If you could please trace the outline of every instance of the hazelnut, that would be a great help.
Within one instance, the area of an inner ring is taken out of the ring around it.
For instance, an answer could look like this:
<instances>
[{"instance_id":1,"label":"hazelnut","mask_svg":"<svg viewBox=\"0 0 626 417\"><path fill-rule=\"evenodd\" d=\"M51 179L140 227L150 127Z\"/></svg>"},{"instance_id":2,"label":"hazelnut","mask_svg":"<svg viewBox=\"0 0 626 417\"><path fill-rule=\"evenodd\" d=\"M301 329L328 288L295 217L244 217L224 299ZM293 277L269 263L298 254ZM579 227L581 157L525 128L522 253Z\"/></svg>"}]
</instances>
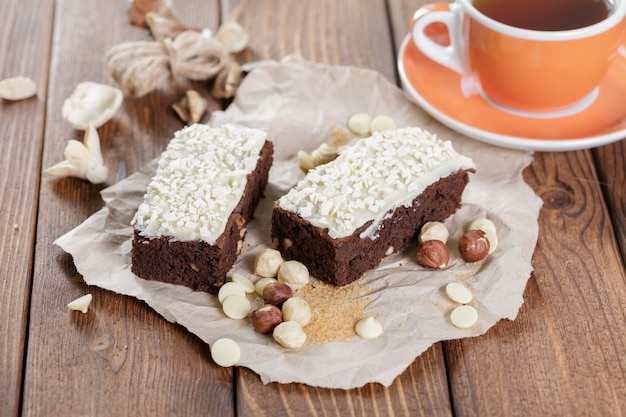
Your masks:
<instances>
[{"instance_id":1,"label":"hazelnut","mask_svg":"<svg viewBox=\"0 0 626 417\"><path fill-rule=\"evenodd\" d=\"M306 301L302 298L296 297L292 297L284 302L281 310L285 321L295 321L301 324L302 327L304 327L310 323L312 318L312 312L310 307Z\"/></svg>"},{"instance_id":2,"label":"hazelnut","mask_svg":"<svg viewBox=\"0 0 626 417\"><path fill-rule=\"evenodd\" d=\"M310 277L309 272L306 266L300 262L292 260L290 261L286 261L281 264L278 271L277 278L279 282L289 284L295 291L305 286L309 283Z\"/></svg>"},{"instance_id":3,"label":"hazelnut","mask_svg":"<svg viewBox=\"0 0 626 417\"><path fill-rule=\"evenodd\" d=\"M274 249L266 248L256 257L254 265L254 273L262 277L276 277L279 268L283 261L283 259L279 251Z\"/></svg>"},{"instance_id":4,"label":"hazelnut","mask_svg":"<svg viewBox=\"0 0 626 417\"><path fill-rule=\"evenodd\" d=\"M270 304L266 304L253 311L251 315L251 321L254 329L258 332L264 334L272 332L276 326L283 321L282 314L279 308Z\"/></svg>"},{"instance_id":5,"label":"hazelnut","mask_svg":"<svg viewBox=\"0 0 626 417\"><path fill-rule=\"evenodd\" d=\"M496 228L495 224L490 220L485 218L481 218L473 221L468 225L468 230L482 230L485 234L485 236L489 243L489 254L492 254L496 249L498 245L498 240Z\"/></svg>"},{"instance_id":6,"label":"hazelnut","mask_svg":"<svg viewBox=\"0 0 626 417\"><path fill-rule=\"evenodd\" d=\"M439 240L446 243L449 236L449 232L444 224L440 222L436 222L428 222L423 225L420 231L419 238L419 242L424 242L430 240Z\"/></svg>"},{"instance_id":7,"label":"hazelnut","mask_svg":"<svg viewBox=\"0 0 626 417\"><path fill-rule=\"evenodd\" d=\"M280 308L285 301L293 296L293 291L291 287L287 284L277 282L266 285L263 291L263 298L265 304L271 304L276 306Z\"/></svg>"},{"instance_id":8,"label":"hazelnut","mask_svg":"<svg viewBox=\"0 0 626 417\"><path fill-rule=\"evenodd\" d=\"M265 277L267 278L262 278L255 282L255 290L258 295L262 297L263 296L263 292L266 286L270 284L270 283L274 283L278 282L276 278L275 278Z\"/></svg>"},{"instance_id":9,"label":"hazelnut","mask_svg":"<svg viewBox=\"0 0 626 417\"><path fill-rule=\"evenodd\" d=\"M273 334L273 338L282 346L286 348L295 349L303 346L306 341L306 335L299 323L294 321L285 321L274 328Z\"/></svg>"},{"instance_id":10,"label":"hazelnut","mask_svg":"<svg viewBox=\"0 0 626 417\"><path fill-rule=\"evenodd\" d=\"M418 264L426 268L443 268L447 266L450 259L450 253L445 243L439 240L429 240L419 244L415 256Z\"/></svg>"},{"instance_id":11,"label":"hazelnut","mask_svg":"<svg viewBox=\"0 0 626 417\"><path fill-rule=\"evenodd\" d=\"M463 259L467 262L476 262L485 258L489 253L489 241L486 239L485 234L482 230L469 230L462 235L459 241L459 251Z\"/></svg>"}]
</instances>

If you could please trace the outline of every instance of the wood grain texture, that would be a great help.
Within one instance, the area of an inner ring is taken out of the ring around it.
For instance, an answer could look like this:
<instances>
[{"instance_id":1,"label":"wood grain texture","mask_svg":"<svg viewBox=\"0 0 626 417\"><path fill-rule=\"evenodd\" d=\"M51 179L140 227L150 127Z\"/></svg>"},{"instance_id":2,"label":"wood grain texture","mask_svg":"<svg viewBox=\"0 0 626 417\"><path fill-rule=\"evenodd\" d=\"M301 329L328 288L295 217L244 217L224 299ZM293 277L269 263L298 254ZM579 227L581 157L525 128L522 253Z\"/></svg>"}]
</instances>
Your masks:
<instances>
[{"instance_id":1,"label":"wood grain texture","mask_svg":"<svg viewBox=\"0 0 626 417\"><path fill-rule=\"evenodd\" d=\"M603 415L620 416L626 414L626 387L624 380L626 365L626 320L623 301L626 296L626 277L617 252L617 246L595 174L589 150L564 153L536 153L534 162L526 171L525 178L545 203L540 215L540 238L533 258L534 272L524 296L525 302L515 321L503 321L492 328L485 336L445 343L455 416L487 415L523 416L545 414L559 416Z\"/></svg>"},{"instance_id":2,"label":"wood grain texture","mask_svg":"<svg viewBox=\"0 0 626 417\"><path fill-rule=\"evenodd\" d=\"M602 186L608 206L616 236L621 249L621 254L624 264L626 264L626 168L624 160L624 155L626 155L626 141L624 140L612 144L595 149L593 153L596 167L597 167L599 180Z\"/></svg>"},{"instance_id":3,"label":"wood grain texture","mask_svg":"<svg viewBox=\"0 0 626 417\"><path fill-rule=\"evenodd\" d=\"M0 20L0 80L17 76L26 76L34 80L37 86L37 96L19 101L7 101L0 99L0 235L3 239L0 249L0 416L17 416L19 412L23 363L25 349L35 236L41 151L44 133L45 95L47 90L52 22L48 18L52 13L51 1L44 4L34 1L12 2L2 9Z\"/></svg>"},{"instance_id":4,"label":"wood grain texture","mask_svg":"<svg viewBox=\"0 0 626 417\"><path fill-rule=\"evenodd\" d=\"M283 385L275 383L264 385L256 374L243 368L238 371L237 384L237 416L286 416L290 417L348 415L356 417L376 416L393 417L400 416L411 417L452 416L448 394L445 367L440 344L436 344L425 352L400 376L387 388L379 384L367 384L360 388L349 390L337 390L312 387L300 384Z\"/></svg>"},{"instance_id":5,"label":"wood grain texture","mask_svg":"<svg viewBox=\"0 0 626 417\"><path fill-rule=\"evenodd\" d=\"M352 65L376 69L394 83L395 77L395 49L389 29L386 5L381 1L368 3L368 7L364 7L360 1L337 1L330 0L317 2L283 1L241 1L226 12L226 19L232 19L243 25L249 33L254 33L245 60L278 59L293 53L297 54L308 60L336 65ZM248 416L267 415L333 415L336 410L350 409L353 415L410 416L426 415L450 416L447 382L445 376L445 367L438 346L431 349L424 359L418 359L401 378L388 389L374 383L353 391L320 389L299 385L284 385L274 384L263 386L256 375L244 369L237 374L237 405L238 415Z\"/></svg>"},{"instance_id":6,"label":"wood grain texture","mask_svg":"<svg viewBox=\"0 0 626 417\"><path fill-rule=\"evenodd\" d=\"M169 323L140 301L86 286L74 268L72 258L51 243L58 237L79 224L103 205L99 193L105 185L96 185L74 178L57 179L44 175L41 186L37 241L23 398L23 416L53 416L70 415L115 416L234 415L232 370L218 367L211 361L208 346L179 326ZM121 0L111 2L64 0L56 3L49 90L48 94L43 164L45 168L63 159L63 151L68 139L82 140L83 133L70 129L61 118L61 103L81 81L92 81L114 84L105 71L103 58L110 47L124 41L150 39L148 31L129 25L126 13L128 2ZM170 80L143 98L126 98L116 117L99 130L105 162L109 169L109 185L114 183L135 171L160 154L175 131L184 125L169 108L192 83ZM184 4L176 9L179 19L191 26L216 28L219 21L217 2L196 1ZM65 304L88 291L95 296L88 314L68 311ZM196 82L195 86L206 96L208 86Z\"/></svg>"}]
</instances>

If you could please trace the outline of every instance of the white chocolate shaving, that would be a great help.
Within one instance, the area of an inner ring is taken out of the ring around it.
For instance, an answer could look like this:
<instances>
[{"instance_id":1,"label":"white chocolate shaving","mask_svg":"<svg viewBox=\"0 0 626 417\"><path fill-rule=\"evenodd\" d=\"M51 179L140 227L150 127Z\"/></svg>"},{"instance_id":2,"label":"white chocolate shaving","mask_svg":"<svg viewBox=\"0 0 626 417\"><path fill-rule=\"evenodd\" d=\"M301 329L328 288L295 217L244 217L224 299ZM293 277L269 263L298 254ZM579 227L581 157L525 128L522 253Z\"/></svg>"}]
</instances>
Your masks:
<instances>
[{"instance_id":1,"label":"white chocolate shaving","mask_svg":"<svg viewBox=\"0 0 626 417\"><path fill-rule=\"evenodd\" d=\"M96 128L92 126L88 126L84 135L84 139L82 143L75 140L70 140L67 145L64 152L65 160L53 166L46 169L45 173L49 175L64 177L70 176L85 179L95 184L103 183L106 179L108 174L108 169L104 164L100 146L100 140Z\"/></svg>"},{"instance_id":2,"label":"white chocolate shaving","mask_svg":"<svg viewBox=\"0 0 626 417\"><path fill-rule=\"evenodd\" d=\"M83 82L76 87L69 98L64 101L62 108L62 114L65 121L73 128L79 130L85 130L90 124L97 128L111 119L120 106L123 100L123 92L119 89L108 85L92 82Z\"/></svg>"}]
</instances>

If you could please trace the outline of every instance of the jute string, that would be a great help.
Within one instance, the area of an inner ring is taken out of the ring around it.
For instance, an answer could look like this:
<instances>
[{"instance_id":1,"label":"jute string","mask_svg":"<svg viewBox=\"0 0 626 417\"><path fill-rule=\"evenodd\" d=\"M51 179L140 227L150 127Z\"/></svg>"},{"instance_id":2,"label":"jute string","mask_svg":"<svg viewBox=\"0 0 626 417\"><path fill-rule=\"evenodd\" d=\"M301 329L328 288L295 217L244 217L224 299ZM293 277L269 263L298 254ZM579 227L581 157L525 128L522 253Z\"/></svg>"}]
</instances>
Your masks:
<instances>
[{"instance_id":1,"label":"jute string","mask_svg":"<svg viewBox=\"0 0 626 417\"><path fill-rule=\"evenodd\" d=\"M199 32L190 30L180 33L175 39L165 38L154 41L136 41L126 42L115 46L108 51L105 60L107 70L119 85L124 94L130 96L140 97L154 90L158 85L169 77L176 78L181 77L193 80L206 80L215 76L226 64L229 58L226 48L219 40L213 37L207 37Z\"/></svg>"}]
</instances>

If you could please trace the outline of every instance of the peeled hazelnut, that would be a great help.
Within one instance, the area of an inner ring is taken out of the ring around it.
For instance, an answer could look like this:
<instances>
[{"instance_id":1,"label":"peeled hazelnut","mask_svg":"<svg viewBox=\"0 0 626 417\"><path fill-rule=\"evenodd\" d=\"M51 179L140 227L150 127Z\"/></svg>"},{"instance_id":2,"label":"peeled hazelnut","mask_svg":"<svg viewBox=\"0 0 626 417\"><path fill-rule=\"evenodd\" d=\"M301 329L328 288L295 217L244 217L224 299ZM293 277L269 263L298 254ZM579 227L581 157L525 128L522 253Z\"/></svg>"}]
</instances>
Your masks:
<instances>
[{"instance_id":1,"label":"peeled hazelnut","mask_svg":"<svg viewBox=\"0 0 626 417\"><path fill-rule=\"evenodd\" d=\"M310 323L312 318L312 312L310 307L306 301L302 298L298 297L292 297L285 301L283 305L281 310L285 321L295 321L299 323L303 328Z\"/></svg>"},{"instance_id":2,"label":"peeled hazelnut","mask_svg":"<svg viewBox=\"0 0 626 417\"><path fill-rule=\"evenodd\" d=\"M294 349L303 346L306 340L306 335L299 323L294 321L285 321L274 328L273 337L282 347Z\"/></svg>"},{"instance_id":3,"label":"peeled hazelnut","mask_svg":"<svg viewBox=\"0 0 626 417\"><path fill-rule=\"evenodd\" d=\"M310 279L309 271L305 265L297 261L287 261L282 263L279 268L277 278L279 282L288 284L293 290L297 290L307 285Z\"/></svg>"},{"instance_id":4,"label":"peeled hazelnut","mask_svg":"<svg viewBox=\"0 0 626 417\"><path fill-rule=\"evenodd\" d=\"M444 224L440 222L426 222L422 227L420 231L419 238L419 242L424 242L430 240L439 240L446 243L449 236L449 232Z\"/></svg>"},{"instance_id":5,"label":"peeled hazelnut","mask_svg":"<svg viewBox=\"0 0 626 417\"><path fill-rule=\"evenodd\" d=\"M280 308L285 301L293 296L293 291L291 287L287 284L278 282L276 283L271 283L266 286L263 291L263 298L265 304L271 304L276 306Z\"/></svg>"},{"instance_id":6,"label":"peeled hazelnut","mask_svg":"<svg viewBox=\"0 0 626 417\"><path fill-rule=\"evenodd\" d=\"M264 334L272 332L276 326L282 322L283 320L282 314L279 308L270 304L266 304L253 311L251 315L251 321L254 329L258 332Z\"/></svg>"},{"instance_id":7,"label":"peeled hazelnut","mask_svg":"<svg viewBox=\"0 0 626 417\"><path fill-rule=\"evenodd\" d=\"M463 259L467 262L476 262L485 258L489 253L489 241L486 239L485 234L482 230L471 230L464 233L459 240L459 251Z\"/></svg>"},{"instance_id":8,"label":"peeled hazelnut","mask_svg":"<svg viewBox=\"0 0 626 417\"><path fill-rule=\"evenodd\" d=\"M276 277L279 268L283 261L283 259L279 251L274 249L266 248L256 257L254 267L254 273L262 277Z\"/></svg>"},{"instance_id":9,"label":"peeled hazelnut","mask_svg":"<svg viewBox=\"0 0 626 417\"><path fill-rule=\"evenodd\" d=\"M450 253L445 243L439 240L428 240L419 245L416 252L416 260L418 264L426 268L431 268L435 269L439 268L443 268L447 266L450 259Z\"/></svg>"}]
</instances>

